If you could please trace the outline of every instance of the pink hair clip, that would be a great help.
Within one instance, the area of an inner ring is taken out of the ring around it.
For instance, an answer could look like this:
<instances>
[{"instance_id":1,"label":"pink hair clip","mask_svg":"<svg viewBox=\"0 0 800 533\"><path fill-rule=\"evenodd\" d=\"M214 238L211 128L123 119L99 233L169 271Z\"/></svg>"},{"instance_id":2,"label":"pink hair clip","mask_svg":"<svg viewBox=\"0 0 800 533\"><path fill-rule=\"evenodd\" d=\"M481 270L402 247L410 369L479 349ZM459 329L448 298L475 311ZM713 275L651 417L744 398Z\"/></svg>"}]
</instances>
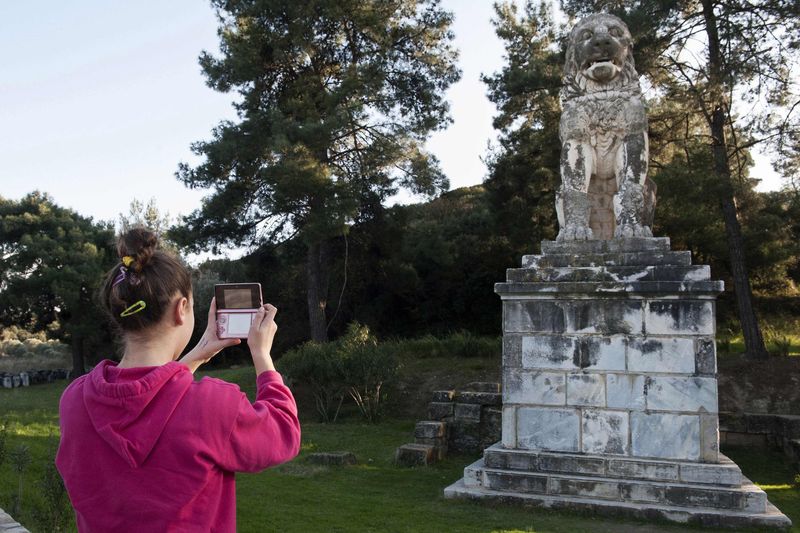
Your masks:
<instances>
[{"instance_id":1,"label":"pink hair clip","mask_svg":"<svg viewBox=\"0 0 800 533\"><path fill-rule=\"evenodd\" d=\"M112 288L116 286L120 283L126 279L127 270L126 267L122 266L121 265L119 273L114 280L112 284Z\"/></svg>"}]
</instances>

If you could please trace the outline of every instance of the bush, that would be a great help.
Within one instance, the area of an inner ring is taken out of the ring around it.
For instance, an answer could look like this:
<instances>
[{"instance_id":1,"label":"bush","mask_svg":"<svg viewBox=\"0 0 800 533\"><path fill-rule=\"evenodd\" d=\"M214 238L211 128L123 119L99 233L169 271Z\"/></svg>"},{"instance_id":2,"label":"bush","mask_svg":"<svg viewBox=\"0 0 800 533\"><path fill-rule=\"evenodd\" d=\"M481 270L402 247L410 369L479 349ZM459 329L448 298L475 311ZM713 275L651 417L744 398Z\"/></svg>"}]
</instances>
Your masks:
<instances>
[{"instance_id":1,"label":"bush","mask_svg":"<svg viewBox=\"0 0 800 533\"><path fill-rule=\"evenodd\" d=\"M291 384L304 383L310 387L315 400L315 407L323 422L335 422L342 404L344 393L340 372L336 359L336 346L332 343L321 344L312 341L304 344L285 354L278 362L278 368Z\"/></svg>"},{"instance_id":2,"label":"bush","mask_svg":"<svg viewBox=\"0 0 800 533\"><path fill-rule=\"evenodd\" d=\"M340 339L337 354L341 370L342 380L346 387L348 393L355 402L361 413L368 422L373 423L379 419L385 395L382 391L385 383L395 378L399 367L397 359L390 350L381 349L376 340L370 333L369 328L354 322L349 325L347 333Z\"/></svg>"},{"instance_id":3,"label":"bush","mask_svg":"<svg viewBox=\"0 0 800 533\"><path fill-rule=\"evenodd\" d=\"M338 340L324 344L309 342L289 352L280 359L277 366L292 384L303 383L310 387L315 400L315 407L323 422L333 422L337 420L344 398L350 396L366 420L370 422L378 420L385 395L383 385L396 376L398 368L397 359L391 350L382 349L367 327L354 322L348 328L347 333Z\"/></svg>"}]
</instances>

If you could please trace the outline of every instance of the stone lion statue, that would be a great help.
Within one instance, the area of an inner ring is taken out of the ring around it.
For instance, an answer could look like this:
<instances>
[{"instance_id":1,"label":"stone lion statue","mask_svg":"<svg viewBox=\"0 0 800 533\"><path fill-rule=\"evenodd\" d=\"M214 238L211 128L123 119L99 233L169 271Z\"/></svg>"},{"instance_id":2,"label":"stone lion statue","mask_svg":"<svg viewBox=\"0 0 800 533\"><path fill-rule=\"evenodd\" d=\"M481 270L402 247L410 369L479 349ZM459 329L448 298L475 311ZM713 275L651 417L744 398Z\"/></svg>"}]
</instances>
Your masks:
<instances>
[{"instance_id":1,"label":"stone lion statue","mask_svg":"<svg viewBox=\"0 0 800 533\"><path fill-rule=\"evenodd\" d=\"M560 168L562 183L555 200L560 228L557 240L562 241L618 237L652 237L651 226L655 197L655 185L647 179L648 151L647 119L632 52L632 39L627 26L618 18L609 14L594 14L579 21L571 31L564 70L560 132L562 147Z\"/></svg>"}]
</instances>

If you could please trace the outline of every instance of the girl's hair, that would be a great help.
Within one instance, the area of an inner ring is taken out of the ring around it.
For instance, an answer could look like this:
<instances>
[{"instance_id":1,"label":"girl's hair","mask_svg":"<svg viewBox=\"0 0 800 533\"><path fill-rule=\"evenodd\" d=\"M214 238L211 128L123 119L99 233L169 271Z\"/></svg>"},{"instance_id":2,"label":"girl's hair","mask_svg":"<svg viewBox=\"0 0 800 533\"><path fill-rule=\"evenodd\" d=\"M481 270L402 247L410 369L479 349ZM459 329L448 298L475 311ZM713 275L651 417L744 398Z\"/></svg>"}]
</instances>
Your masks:
<instances>
[{"instance_id":1,"label":"girl's hair","mask_svg":"<svg viewBox=\"0 0 800 533\"><path fill-rule=\"evenodd\" d=\"M124 332L134 332L143 330L158 323L176 293L188 298L192 290L190 274L186 267L172 254L158 248L159 243L157 235L144 227L134 227L119 237L117 246L120 262L107 273L100 292L100 303L113 323Z\"/></svg>"}]
</instances>

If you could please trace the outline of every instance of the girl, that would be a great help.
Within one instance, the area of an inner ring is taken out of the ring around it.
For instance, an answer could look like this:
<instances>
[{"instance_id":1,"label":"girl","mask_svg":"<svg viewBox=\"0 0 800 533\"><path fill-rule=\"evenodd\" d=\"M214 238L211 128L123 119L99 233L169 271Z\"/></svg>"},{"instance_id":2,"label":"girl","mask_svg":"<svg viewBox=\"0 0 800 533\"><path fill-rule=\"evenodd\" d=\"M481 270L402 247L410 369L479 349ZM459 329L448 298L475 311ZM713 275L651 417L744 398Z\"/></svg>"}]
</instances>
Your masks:
<instances>
[{"instance_id":1,"label":"girl","mask_svg":"<svg viewBox=\"0 0 800 533\"><path fill-rule=\"evenodd\" d=\"M300 430L294 398L273 366L270 351L277 327L274 321L277 309L268 304L260 308L247 338L257 376L257 399L252 405L237 386L209 377L195 382L192 373L222 349L241 342L237 339L220 340L217 336L215 301L211 301L207 327L198 345L177 361L190 339L194 324L191 280L187 269L173 256L157 248L157 237L150 231L138 227L121 236L117 248L122 262L109 272L100 295L102 304L124 339L124 354L119 364L105 359L86 375L75 380L63 393L60 404L61 439L56 461L76 513L80 532L235 531L235 471L255 472L294 458L299 451Z\"/></svg>"}]
</instances>

